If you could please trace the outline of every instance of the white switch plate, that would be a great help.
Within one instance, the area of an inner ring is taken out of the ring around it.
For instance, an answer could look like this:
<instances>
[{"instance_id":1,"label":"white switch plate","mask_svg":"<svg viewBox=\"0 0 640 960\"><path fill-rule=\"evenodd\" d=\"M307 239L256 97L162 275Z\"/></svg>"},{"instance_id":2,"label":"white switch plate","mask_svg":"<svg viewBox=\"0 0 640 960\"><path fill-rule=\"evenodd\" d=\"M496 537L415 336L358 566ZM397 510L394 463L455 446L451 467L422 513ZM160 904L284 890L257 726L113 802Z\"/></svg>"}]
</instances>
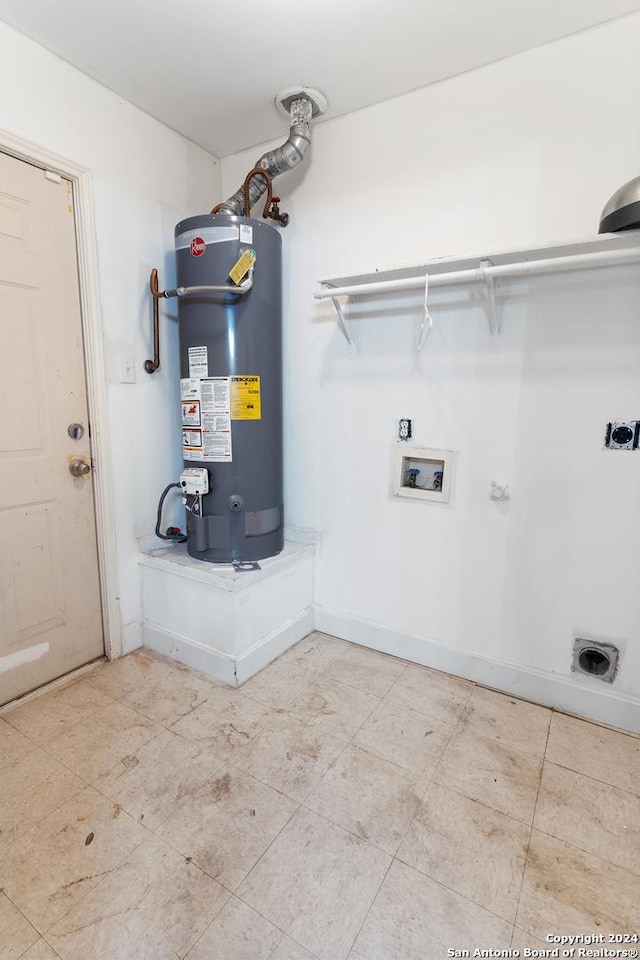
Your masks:
<instances>
[{"instance_id":1,"label":"white switch plate","mask_svg":"<svg viewBox=\"0 0 640 960\"><path fill-rule=\"evenodd\" d=\"M136 383L135 363L134 354L119 353L118 356L118 367L119 383Z\"/></svg>"}]
</instances>

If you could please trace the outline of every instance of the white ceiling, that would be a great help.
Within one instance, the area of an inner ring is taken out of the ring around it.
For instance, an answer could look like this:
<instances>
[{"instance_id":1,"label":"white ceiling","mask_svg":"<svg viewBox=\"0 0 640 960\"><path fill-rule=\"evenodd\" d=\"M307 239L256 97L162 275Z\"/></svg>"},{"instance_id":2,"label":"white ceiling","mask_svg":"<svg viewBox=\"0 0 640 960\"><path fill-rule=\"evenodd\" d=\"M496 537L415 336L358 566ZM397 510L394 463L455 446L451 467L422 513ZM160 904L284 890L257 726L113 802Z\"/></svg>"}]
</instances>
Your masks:
<instances>
[{"instance_id":1,"label":"white ceiling","mask_svg":"<svg viewBox=\"0 0 640 960\"><path fill-rule=\"evenodd\" d=\"M182 134L220 157L286 133L286 122L273 107L273 98L281 89L300 84L322 90L329 102L328 118L344 114L640 9L639 0L373 0L0 0L0 18Z\"/></svg>"}]
</instances>

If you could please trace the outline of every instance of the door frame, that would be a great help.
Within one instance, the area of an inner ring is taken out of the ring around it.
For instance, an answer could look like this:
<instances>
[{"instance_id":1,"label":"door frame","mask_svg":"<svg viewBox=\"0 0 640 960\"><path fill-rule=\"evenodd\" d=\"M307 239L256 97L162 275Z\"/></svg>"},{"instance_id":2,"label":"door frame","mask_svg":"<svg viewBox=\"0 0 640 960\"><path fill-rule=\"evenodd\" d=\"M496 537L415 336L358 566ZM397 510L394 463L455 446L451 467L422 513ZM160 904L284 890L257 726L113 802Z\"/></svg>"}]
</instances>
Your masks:
<instances>
[{"instance_id":1,"label":"door frame","mask_svg":"<svg viewBox=\"0 0 640 960\"><path fill-rule=\"evenodd\" d=\"M63 177L72 183L83 348L90 427L90 446L93 469L94 499L100 592L105 655L111 660L122 655L121 621L118 598L117 562L111 454L109 440L106 377L99 290L98 261L91 187L91 171L68 159L0 129L0 151Z\"/></svg>"}]
</instances>

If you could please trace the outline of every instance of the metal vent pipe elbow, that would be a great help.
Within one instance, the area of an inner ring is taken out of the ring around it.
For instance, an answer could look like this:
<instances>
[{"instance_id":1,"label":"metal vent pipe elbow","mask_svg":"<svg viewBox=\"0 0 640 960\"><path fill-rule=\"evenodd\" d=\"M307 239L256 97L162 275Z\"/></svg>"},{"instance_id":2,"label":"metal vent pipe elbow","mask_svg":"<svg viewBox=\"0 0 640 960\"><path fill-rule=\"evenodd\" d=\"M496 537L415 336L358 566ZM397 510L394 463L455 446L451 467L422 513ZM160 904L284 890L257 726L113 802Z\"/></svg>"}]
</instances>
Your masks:
<instances>
[{"instance_id":1,"label":"metal vent pipe elbow","mask_svg":"<svg viewBox=\"0 0 640 960\"><path fill-rule=\"evenodd\" d=\"M311 122L313 105L311 101L305 98L293 100L290 109L290 130L288 139L280 146L263 154L257 161L253 169L261 169L268 173L272 179L298 165L304 158L311 140ZM245 215L244 192L242 186L216 209L217 214ZM250 184L250 202L251 208L267 190L267 184L262 177L254 177Z\"/></svg>"}]
</instances>

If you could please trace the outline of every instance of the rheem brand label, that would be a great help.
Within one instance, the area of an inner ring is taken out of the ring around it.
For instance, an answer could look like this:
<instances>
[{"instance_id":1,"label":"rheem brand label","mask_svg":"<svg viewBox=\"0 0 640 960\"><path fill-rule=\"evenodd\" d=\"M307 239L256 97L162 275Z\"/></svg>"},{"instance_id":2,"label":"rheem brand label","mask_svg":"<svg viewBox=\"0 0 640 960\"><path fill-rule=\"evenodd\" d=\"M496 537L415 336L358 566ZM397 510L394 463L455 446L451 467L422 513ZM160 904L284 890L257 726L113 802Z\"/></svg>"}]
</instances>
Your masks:
<instances>
[{"instance_id":1,"label":"rheem brand label","mask_svg":"<svg viewBox=\"0 0 640 960\"><path fill-rule=\"evenodd\" d=\"M190 246L190 251L193 256L198 257L203 255L206 250L206 244L204 238L197 236L192 239Z\"/></svg>"}]
</instances>

